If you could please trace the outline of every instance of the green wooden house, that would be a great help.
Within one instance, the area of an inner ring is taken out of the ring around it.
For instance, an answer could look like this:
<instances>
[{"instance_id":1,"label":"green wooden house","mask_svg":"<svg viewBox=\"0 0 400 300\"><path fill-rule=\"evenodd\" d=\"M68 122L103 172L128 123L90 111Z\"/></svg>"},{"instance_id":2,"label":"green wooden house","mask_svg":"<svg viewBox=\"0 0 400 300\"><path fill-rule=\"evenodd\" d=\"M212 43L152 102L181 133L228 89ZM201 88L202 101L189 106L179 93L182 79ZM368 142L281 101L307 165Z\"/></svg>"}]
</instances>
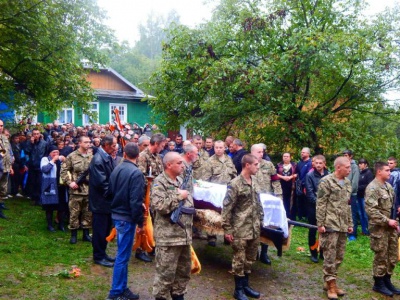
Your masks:
<instances>
[{"instance_id":1,"label":"green wooden house","mask_svg":"<svg viewBox=\"0 0 400 300\"><path fill-rule=\"evenodd\" d=\"M77 126L82 126L94 123L101 124L105 124L109 122L113 122L114 118L112 111L117 107L120 112L120 117L122 122L137 123L142 126L146 123L150 123L151 115L151 110L147 102L142 100L146 95L138 88L127 80L121 75L111 68L102 68L97 72L93 70L89 72L87 80L91 83L97 97L97 101L91 103L91 107L92 111L97 113L98 119L94 120L89 119L88 115L83 114L81 109L77 107L64 108L58 112L58 116L53 116L43 113L38 113L37 121L41 123L51 123L54 119L58 119L60 124L69 123L73 123Z\"/></svg>"}]
</instances>

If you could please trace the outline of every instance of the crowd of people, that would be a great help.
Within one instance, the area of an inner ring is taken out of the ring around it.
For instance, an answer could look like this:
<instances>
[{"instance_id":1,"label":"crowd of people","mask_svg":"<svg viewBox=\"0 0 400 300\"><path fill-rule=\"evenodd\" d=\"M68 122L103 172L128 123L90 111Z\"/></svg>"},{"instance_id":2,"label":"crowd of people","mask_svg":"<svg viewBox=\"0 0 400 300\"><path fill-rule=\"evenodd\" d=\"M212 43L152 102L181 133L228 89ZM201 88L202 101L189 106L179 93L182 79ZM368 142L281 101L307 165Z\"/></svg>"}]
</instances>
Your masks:
<instances>
[{"instance_id":1,"label":"crowd of people","mask_svg":"<svg viewBox=\"0 0 400 300\"><path fill-rule=\"evenodd\" d=\"M293 161L290 153L283 153L281 162L274 165L267 153L265 144L253 144L248 151L240 139L229 136L223 141L195 135L186 141L180 133L172 141L157 131L157 126L146 126L144 130L136 124L117 129L108 124L76 127L72 124L49 123L41 130L36 127L11 135L0 119L0 217L5 218L6 200L10 197L28 197L34 205L41 205L45 213L48 231L56 232L54 221L58 222L58 230L65 231L65 223L70 231L70 244L78 243L78 231L82 229L82 241L92 243L94 263L106 267L114 267L112 283L108 299L140 299L127 287L128 265L135 234L140 234L143 227L143 205L148 177L155 178L152 186L150 210L154 223L155 250L150 252L138 247L134 257L145 262L152 262L151 255L155 255L156 271L153 287L154 299L183 299L190 276L192 235L199 232L193 233L193 183L202 180L228 186L222 209L222 225L224 232L224 242L231 244L233 250L232 269L235 284L234 299L260 298L260 293L249 286L249 279L252 264L256 261L260 242L260 228L263 221L263 211L258 193L272 193L281 199L288 219L307 222L312 225L309 230L308 241L312 262L317 263L323 258L324 287L330 300L346 293L336 285L337 271L343 259L347 241L356 241L359 223L363 234L371 237L371 248L375 253L373 269L375 291L390 296L400 292L390 281L397 258L398 243L396 214L400 209L395 199L399 199L400 170L394 157L390 157L387 163L376 163L374 176L365 158L354 161L352 150L346 150L335 160L333 173L328 172L324 155L311 156L310 148L302 148L298 163ZM107 255L107 238L113 226L117 231L118 252L115 258ZM260 262L271 265L268 255L268 245L261 243ZM180 205L184 208L178 224L171 223L170 216ZM217 235L207 235L207 244L213 247L217 246Z\"/></svg>"}]
</instances>

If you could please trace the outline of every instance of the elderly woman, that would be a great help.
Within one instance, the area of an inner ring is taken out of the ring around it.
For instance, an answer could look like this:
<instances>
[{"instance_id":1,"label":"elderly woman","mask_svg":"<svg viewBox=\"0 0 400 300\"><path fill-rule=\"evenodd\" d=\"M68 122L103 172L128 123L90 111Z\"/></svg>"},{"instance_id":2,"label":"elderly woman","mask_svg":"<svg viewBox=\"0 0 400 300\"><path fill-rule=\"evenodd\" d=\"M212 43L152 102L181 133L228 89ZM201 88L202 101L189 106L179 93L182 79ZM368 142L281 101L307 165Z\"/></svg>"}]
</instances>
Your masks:
<instances>
[{"instance_id":1,"label":"elderly woman","mask_svg":"<svg viewBox=\"0 0 400 300\"><path fill-rule=\"evenodd\" d=\"M49 155L42 158L41 161L40 166L42 174L41 197L41 204L46 213L47 229L51 232L55 232L53 225L53 211L57 209L59 216L63 215L63 211L59 211L60 205L59 206L58 184L59 180L57 176L57 171L60 167L61 161L65 159L64 157L59 155L59 149L55 146L50 146ZM59 227L63 231L63 226L61 221ZM61 216L61 220L63 219Z\"/></svg>"}]
</instances>

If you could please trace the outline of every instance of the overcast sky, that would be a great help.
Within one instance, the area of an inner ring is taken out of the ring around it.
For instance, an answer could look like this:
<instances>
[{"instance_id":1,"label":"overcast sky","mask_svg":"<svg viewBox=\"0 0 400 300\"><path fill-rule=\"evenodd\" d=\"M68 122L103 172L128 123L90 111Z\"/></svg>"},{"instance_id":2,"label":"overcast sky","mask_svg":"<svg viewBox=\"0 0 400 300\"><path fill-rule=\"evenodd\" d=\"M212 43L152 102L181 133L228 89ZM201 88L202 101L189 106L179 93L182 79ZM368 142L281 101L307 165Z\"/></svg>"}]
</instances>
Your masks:
<instances>
[{"instance_id":1,"label":"overcast sky","mask_svg":"<svg viewBox=\"0 0 400 300\"><path fill-rule=\"evenodd\" d=\"M150 14L167 16L170 11L175 10L180 17L181 23L191 27L210 19L212 10L219 2L218 0L97 0L98 5L108 12L109 19L104 22L116 31L116 35L120 41L127 40L133 46L134 42L138 39L138 24L145 24ZM382 11L387 6L393 6L396 0L369 0L370 6L369 11L374 12Z\"/></svg>"}]
</instances>

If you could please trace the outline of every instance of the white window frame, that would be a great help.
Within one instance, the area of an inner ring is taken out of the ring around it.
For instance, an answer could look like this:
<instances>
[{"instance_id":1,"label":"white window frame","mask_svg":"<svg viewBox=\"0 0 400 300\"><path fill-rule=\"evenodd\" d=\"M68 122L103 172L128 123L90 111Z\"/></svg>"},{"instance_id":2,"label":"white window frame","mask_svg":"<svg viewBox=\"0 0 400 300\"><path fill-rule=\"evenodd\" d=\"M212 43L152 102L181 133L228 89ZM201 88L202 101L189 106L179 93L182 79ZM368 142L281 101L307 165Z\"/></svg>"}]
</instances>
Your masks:
<instances>
[{"instance_id":1,"label":"white window frame","mask_svg":"<svg viewBox=\"0 0 400 300\"><path fill-rule=\"evenodd\" d=\"M87 114L83 114L82 117L82 122L83 126L87 125L91 125L91 124L95 123L97 124L99 120L99 102L90 102L89 104L91 108L90 107L90 111L93 112L97 113L97 119L93 120L89 119L89 116ZM93 106L94 104L98 107L95 109L92 108L92 104ZM85 122L86 118L88 118L89 122Z\"/></svg>"},{"instance_id":2,"label":"white window frame","mask_svg":"<svg viewBox=\"0 0 400 300\"><path fill-rule=\"evenodd\" d=\"M128 105L123 103L110 103L109 106L109 120L110 124L112 124L114 120L112 110L113 112L113 107L115 107L117 106L119 110L121 111L119 108L122 107L124 107L124 115L121 115L120 113L120 119L122 123L127 123L128 117Z\"/></svg>"},{"instance_id":3,"label":"white window frame","mask_svg":"<svg viewBox=\"0 0 400 300\"><path fill-rule=\"evenodd\" d=\"M60 124L71 123L75 124L74 115L74 108L72 107L67 107L69 108L64 108L58 111L58 120L60 120ZM68 119L67 122L62 122L60 117L60 112L64 113L64 119L66 119L65 116L66 118L66 111L71 110L72 112L72 121L70 122L68 122Z\"/></svg>"}]
</instances>

